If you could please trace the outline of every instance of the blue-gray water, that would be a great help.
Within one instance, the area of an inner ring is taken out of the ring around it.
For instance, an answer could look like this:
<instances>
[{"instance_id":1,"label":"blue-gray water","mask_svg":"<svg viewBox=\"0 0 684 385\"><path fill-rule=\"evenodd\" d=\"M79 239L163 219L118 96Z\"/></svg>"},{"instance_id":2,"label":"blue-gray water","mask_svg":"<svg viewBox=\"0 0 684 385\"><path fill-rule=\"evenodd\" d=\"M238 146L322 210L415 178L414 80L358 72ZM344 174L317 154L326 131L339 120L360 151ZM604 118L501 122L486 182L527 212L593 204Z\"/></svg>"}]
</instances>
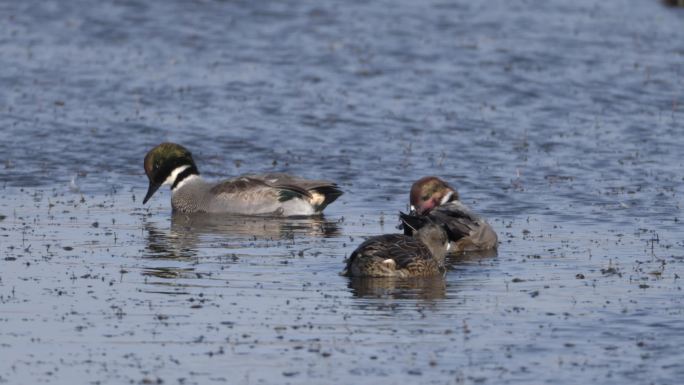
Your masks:
<instances>
[{"instance_id":1,"label":"blue-gray water","mask_svg":"<svg viewBox=\"0 0 684 385\"><path fill-rule=\"evenodd\" d=\"M682 231L684 80L684 10L664 7L657 1L401 1L397 2L59 1L4 1L0 10L0 383L330 384L503 384L526 383L678 384L684 376L684 237ZM395 231L397 211L406 207L410 182L427 174L441 175L457 187L464 201L490 220L502 240L498 256L454 257L446 278L401 282L353 282L337 275L345 258L366 236ZM204 176L217 179L245 172L281 171L336 180L346 192L320 219L272 220L238 218L202 221L171 217L168 190L161 190L145 208L141 204L147 185L141 158L161 141L176 141L191 149Z\"/></svg>"}]
</instances>

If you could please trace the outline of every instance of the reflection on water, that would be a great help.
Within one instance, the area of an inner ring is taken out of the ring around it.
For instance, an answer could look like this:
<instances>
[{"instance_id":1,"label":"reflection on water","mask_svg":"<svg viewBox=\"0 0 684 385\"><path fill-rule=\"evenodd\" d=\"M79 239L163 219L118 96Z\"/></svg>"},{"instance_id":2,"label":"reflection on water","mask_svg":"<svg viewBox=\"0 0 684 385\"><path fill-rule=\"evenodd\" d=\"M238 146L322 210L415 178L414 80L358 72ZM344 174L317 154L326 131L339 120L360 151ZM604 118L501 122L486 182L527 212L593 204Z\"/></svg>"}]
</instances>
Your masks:
<instances>
[{"instance_id":1,"label":"reflection on water","mask_svg":"<svg viewBox=\"0 0 684 385\"><path fill-rule=\"evenodd\" d=\"M498 257L498 251L495 249L491 250L467 251L463 251L456 253L447 254L447 263L458 264L456 263L470 262L493 258Z\"/></svg>"},{"instance_id":2,"label":"reflection on water","mask_svg":"<svg viewBox=\"0 0 684 385\"><path fill-rule=\"evenodd\" d=\"M148 276L153 276L158 278L173 279L201 278L200 274L195 272L195 269L191 268L164 267L163 267L151 267L143 270L141 275Z\"/></svg>"},{"instance_id":3,"label":"reflection on water","mask_svg":"<svg viewBox=\"0 0 684 385\"><path fill-rule=\"evenodd\" d=\"M277 240L282 239L290 239L296 236L324 237L328 238L337 236L341 233L336 222L326 220L324 216L316 217L266 217L244 216L213 214L185 214L179 213L172 216L171 232L176 234L185 233L192 233L216 235L223 235L237 237L255 237L261 239Z\"/></svg>"},{"instance_id":4,"label":"reflection on water","mask_svg":"<svg viewBox=\"0 0 684 385\"><path fill-rule=\"evenodd\" d=\"M148 258L158 258L180 260L189 260L196 256L199 238L197 233L192 231L175 231L172 226L171 231L159 229L155 223L144 221L143 226L146 233L147 250L144 256Z\"/></svg>"},{"instance_id":5,"label":"reflection on water","mask_svg":"<svg viewBox=\"0 0 684 385\"><path fill-rule=\"evenodd\" d=\"M443 275L426 278L423 277L413 278L394 278L390 277L386 278L352 277L349 282L349 287L355 297L368 298L414 299L432 300L437 299L442 299L446 297L446 283Z\"/></svg>"},{"instance_id":6,"label":"reflection on water","mask_svg":"<svg viewBox=\"0 0 684 385\"><path fill-rule=\"evenodd\" d=\"M116 383L315 383L401 383L554 383L675 384L684 371L682 320L682 160L682 13L662 7L659 1L550 1L522 7L520 1L403 1L389 8L385 2L207 1L107 1L94 8L90 1L0 1L1 96L0 111L0 321L0 383L67 383L70 378L97 376ZM396 211L405 208L409 187L419 176L438 174L456 185L465 202L490 220L500 236L499 258L451 255L447 277L414 281L352 280L334 275L362 238L386 232ZM146 150L165 139L191 147L204 175L213 180L244 173L282 172L337 181L348 193L325 210L329 217L346 216L342 229L322 219L244 218L168 218L168 200L142 207L140 199L147 186L141 163ZM216 302L200 309L189 305L202 294ZM438 308L427 321L415 309L427 304ZM648 231L657 232L660 243L643 240ZM391 327L378 332L378 319ZM394 310L376 313L374 304Z\"/></svg>"},{"instance_id":7,"label":"reflection on water","mask_svg":"<svg viewBox=\"0 0 684 385\"><path fill-rule=\"evenodd\" d=\"M212 215L198 214L194 215L180 214L174 214L171 219L171 225L169 230L160 229L156 223L144 221L143 226L146 232L147 244L147 252L144 256L150 258L161 258L179 260L188 260L196 257L202 237L210 237L225 241L232 240L258 239L277 240L292 239L297 236L306 237L322 237L326 238L339 236L340 232L338 224L323 217L301 218L231 216L225 215Z\"/></svg>"}]
</instances>

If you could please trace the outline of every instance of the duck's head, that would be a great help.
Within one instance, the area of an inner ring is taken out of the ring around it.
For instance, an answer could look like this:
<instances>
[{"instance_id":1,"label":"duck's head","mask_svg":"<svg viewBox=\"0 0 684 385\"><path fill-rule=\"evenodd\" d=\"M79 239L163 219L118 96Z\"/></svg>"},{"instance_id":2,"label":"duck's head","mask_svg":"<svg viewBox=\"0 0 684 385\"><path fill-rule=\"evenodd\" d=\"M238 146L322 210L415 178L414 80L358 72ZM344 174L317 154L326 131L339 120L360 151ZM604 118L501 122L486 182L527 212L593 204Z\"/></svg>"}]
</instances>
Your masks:
<instances>
[{"instance_id":1,"label":"duck's head","mask_svg":"<svg viewBox=\"0 0 684 385\"><path fill-rule=\"evenodd\" d=\"M169 184L173 187L178 184L181 180L190 175L199 175L191 153L184 147L174 143L162 143L149 151L145 157L144 162L144 168L149 181L148 191L142 203L145 204L157 190L161 186L165 184Z\"/></svg>"},{"instance_id":2,"label":"duck's head","mask_svg":"<svg viewBox=\"0 0 684 385\"><path fill-rule=\"evenodd\" d=\"M435 207L451 201L459 199L457 191L440 178L433 176L428 176L420 179L412 185L410 193L410 199L411 211L415 210L419 214L425 214Z\"/></svg>"}]
</instances>

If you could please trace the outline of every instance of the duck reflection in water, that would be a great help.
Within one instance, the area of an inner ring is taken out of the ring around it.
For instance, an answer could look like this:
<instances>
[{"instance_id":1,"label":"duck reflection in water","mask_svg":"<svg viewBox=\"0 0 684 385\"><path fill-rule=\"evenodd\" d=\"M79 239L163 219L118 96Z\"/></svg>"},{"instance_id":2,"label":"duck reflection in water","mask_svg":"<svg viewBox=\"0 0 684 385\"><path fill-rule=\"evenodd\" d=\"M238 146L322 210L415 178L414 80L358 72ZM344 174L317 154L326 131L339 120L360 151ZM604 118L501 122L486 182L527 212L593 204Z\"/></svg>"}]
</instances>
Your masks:
<instances>
[{"instance_id":1,"label":"duck reflection in water","mask_svg":"<svg viewBox=\"0 0 684 385\"><path fill-rule=\"evenodd\" d=\"M276 240L290 239L296 236L321 237L327 238L337 236L341 233L336 222L327 220L323 216L311 217L283 217L247 216L214 214L210 215L204 214L187 214L177 213L172 215L171 233L182 233L190 232L209 235L224 235L231 238L259 239Z\"/></svg>"},{"instance_id":2,"label":"duck reflection in water","mask_svg":"<svg viewBox=\"0 0 684 385\"><path fill-rule=\"evenodd\" d=\"M143 226L146 233L147 247L144 257L154 259L191 260L197 255L197 245L199 241L199 234L192 232L178 232L173 229L173 223L170 231L158 227L159 223L149 222L145 220Z\"/></svg>"},{"instance_id":3,"label":"duck reflection in water","mask_svg":"<svg viewBox=\"0 0 684 385\"><path fill-rule=\"evenodd\" d=\"M294 239L296 237L321 237L326 238L340 236L339 225L334 221L327 220L323 217L264 217L225 215L188 214L172 214L170 230L159 229L158 223L144 221L144 227L147 233L147 252L145 256L149 258L161 258L179 260L196 258L199 248L212 247L212 242L219 241L239 245L247 242L252 243L256 240L274 241Z\"/></svg>"},{"instance_id":4,"label":"duck reflection in water","mask_svg":"<svg viewBox=\"0 0 684 385\"><path fill-rule=\"evenodd\" d=\"M349 280L349 287L353 295L360 298L410 299L433 300L446 298L446 284L444 275L437 275L430 277L400 278L392 277L383 278L371 277L351 277Z\"/></svg>"}]
</instances>

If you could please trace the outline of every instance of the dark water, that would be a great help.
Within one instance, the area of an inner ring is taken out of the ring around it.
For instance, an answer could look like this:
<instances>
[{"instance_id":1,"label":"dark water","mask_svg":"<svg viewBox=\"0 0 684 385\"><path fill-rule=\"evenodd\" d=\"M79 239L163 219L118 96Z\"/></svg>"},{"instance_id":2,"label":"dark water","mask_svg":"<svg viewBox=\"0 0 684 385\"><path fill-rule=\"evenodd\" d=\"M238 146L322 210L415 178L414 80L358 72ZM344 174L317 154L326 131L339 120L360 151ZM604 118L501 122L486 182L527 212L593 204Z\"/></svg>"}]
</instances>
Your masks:
<instances>
[{"instance_id":1,"label":"dark water","mask_svg":"<svg viewBox=\"0 0 684 385\"><path fill-rule=\"evenodd\" d=\"M684 296L684 238L681 231L684 73L684 12L653 1L583 1L394 2L60 1L1 1L0 11L0 383L162 383L167 384L352 383L505 384L522 383L678 384L684 376ZM337 275L345 258L366 236L395 231L397 211L405 208L410 182L427 174L438 174L457 186L465 202L490 219L502 242L497 256L455 256L445 279L410 281L353 281ZM168 191L161 192L148 208L140 205L147 186L141 160L148 149L166 139L189 146L206 178L221 178L245 172L282 171L337 180L346 192L321 219L197 219L171 216Z\"/></svg>"}]
</instances>

